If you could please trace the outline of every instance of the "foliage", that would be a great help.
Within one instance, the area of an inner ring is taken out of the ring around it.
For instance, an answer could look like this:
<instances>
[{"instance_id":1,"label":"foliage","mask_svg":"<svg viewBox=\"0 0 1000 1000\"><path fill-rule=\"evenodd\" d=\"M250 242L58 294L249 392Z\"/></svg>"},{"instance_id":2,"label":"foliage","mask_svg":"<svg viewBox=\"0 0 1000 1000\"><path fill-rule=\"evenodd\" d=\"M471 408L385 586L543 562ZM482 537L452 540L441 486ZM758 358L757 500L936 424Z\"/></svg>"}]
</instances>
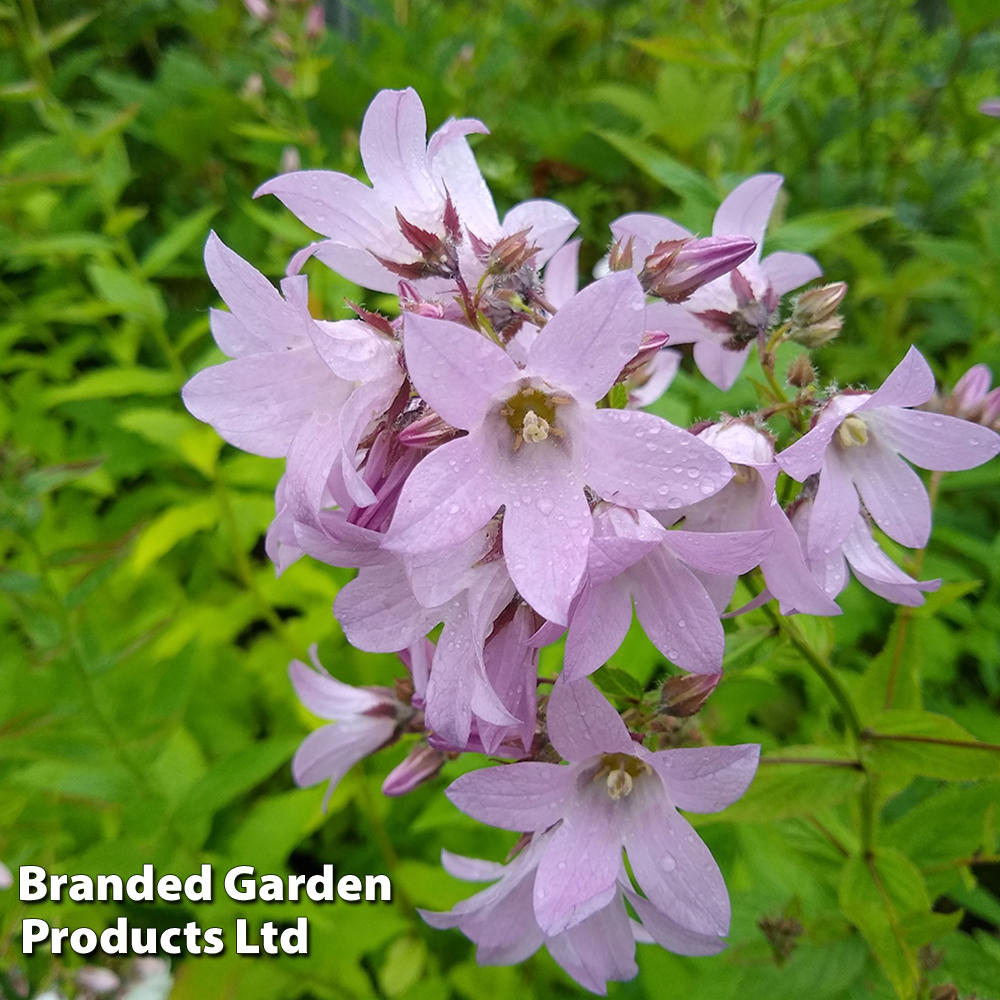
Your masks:
<instances>
[{"instance_id":1,"label":"foliage","mask_svg":"<svg viewBox=\"0 0 1000 1000\"><path fill-rule=\"evenodd\" d=\"M262 551L279 464L237 453L183 411L176 393L187 376L220 358L207 333L211 293L199 256L208 227L275 278L310 233L273 203L252 201L253 188L291 162L357 172L357 124L377 88L416 85L434 125L449 114L478 116L496 127L476 151L501 201L551 195L579 215L587 265L604 253L608 221L628 210L663 211L703 234L722 195L760 169L785 173L788 207L766 248L814 252L831 278L850 282L845 335L820 360L844 384L877 382L916 342L948 387L974 362L1000 363L1000 126L975 106L999 90L1000 34L992 4L805 0L413 2L328 3L326 34L310 38L299 6L282 7L280 24L261 25L237 0L94 0L85 14L71 1L0 3L1 480L0 859L68 872L194 871L202 862L277 872L391 872L397 899L377 907L205 904L195 916L203 926L310 916L309 958L179 960L173 997L398 997L577 995L578 989L544 955L517 969L478 969L463 938L428 933L413 907L445 908L467 892L437 866L440 847L501 858L512 844L459 815L434 785L389 802L376 788L407 747L396 747L353 771L322 814L320 789L295 790L286 763L313 721L297 706L283 667L313 641L345 681L389 683L396 661L351 650L328 612L344 573L299 562L277 584ZM997 810L1000 799L1000 468L995 464L938 481L935 534L926 553L898 554L903 565L947 582L920 610L895 609L852 583L838 619L780 621L765 608L729 622L725 678L695 725L711 743L762 742L765 756L757 781L739 804L697 824L726 873L735 906L731 949L717 960L642 953L640 978L612 995L712 997L929 997L935 984L955 983L961 995L995 996L1000 977ZM6 994L22 972L39 992L81 959L19 956L23 907L11 892L0 895L0 988ZM604 672L604 690L625 705L667 669L637 632ZM685 367L657 412L683 425L716 413L721 396ZM385 304L310 264L311 287L326 315L346 316L343 299ZM105 905L99 915L159 926L181 922L169 907ZM29 914L78 926L89 911L47 902ZM752 372L733 390L753 402Z\"/></svg>"}]
</instances>

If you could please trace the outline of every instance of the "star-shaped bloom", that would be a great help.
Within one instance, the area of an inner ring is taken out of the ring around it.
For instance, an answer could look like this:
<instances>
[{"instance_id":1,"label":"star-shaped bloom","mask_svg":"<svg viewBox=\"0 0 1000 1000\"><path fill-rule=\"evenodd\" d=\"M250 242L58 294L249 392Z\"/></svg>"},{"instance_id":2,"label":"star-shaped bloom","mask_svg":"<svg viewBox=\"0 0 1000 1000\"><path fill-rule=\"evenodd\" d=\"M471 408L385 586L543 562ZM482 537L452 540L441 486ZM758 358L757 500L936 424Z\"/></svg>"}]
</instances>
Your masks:
<instances>
[{"instance_id":1,"label":"star-shaped bloom","mask_svg":"<svg viewBox=\"0 0 1000 1000\"><path fill-rule=\"evenodd\" d=\"M532 245L539 248L533 263L539 268L564 242L576 226L576 218L562 206L547 200L528 201L510 209L501 226L491 195L464 136L489 130L476 119L449 120L427 140L426 116L420 98L411 87L401 91L383 90L376 96L365 115L360 135L360 153L371 187L348 175L331 171L309 170L280 175L262 185L255 195L274 194L304 223L327 237L294 257L289 269L297 271L308 256L315 255L330 268L365 287L395 294L402 273L406 265L425 248L424 267L430 282L439 281L463 253L473 258L468 233L489 244L529 228Z\"/></svg>"},{"instance_id":2,"label":"star-shaped bloom","mask_svg":"<svg viewBox=\"0 0 1000 1000\"><path fill-rule=\"evenodd\" d=\"M728 463L713 449L660 418L644 412L596 408L596 404L614 384L625 363L634 358L642 338L645 297L634 274L621 271L586 287L558 311L530 346L522 369L499 346L465 326L414 315L404 317L404 342L409 376L421 396L445 421L469 433L434 450L416 467L404 486L385 543L392 551L413 554L441 549L469 537L503 508L503 550L510 576L520 594L540 615L563 624L585 569L593 527L586 487L607 500L634 508L664 507L717 491L733 475Z\"/></svg>"},{"instance_id":3,"label":"star-shaped bloom","mask_svg":"<svg viewBox=\"0 0 1000 1000\"><path fill-rule=\"evenodd\" d=\"M728 390L738 378L757 332L766 329L782 295L823 274L813 257L799 253L777 252L760 259L766 230L783 177L777 174L758 174L739 185L725 198L714 217L712 237L744 235L757 242L756 250L734 271L699 288L683 304L652 303L648 310L648 328L668 331L671 345L694 343L694 358L702 374L721 389ZM616 219L611 228L618 241L633 240L636 258L648 254L657 243L691 237L687 230L668 219L648 213L635 213Z\"/></svg>"},{"instance_id":4,"label":"star-shaped bloom","mask_svg":"<svg viewBox=\"0 0 1000 1000\"><path fill-rule=\"evenodd\" d=\"M809 523L806 555L811 559L834 554L856 525L860 498L877 525L894 540L913 549L925 547L931 531L931 507L923 482L904 459L922 468L946 472L976 467L1000 453L1000 437L991 430L955 417L909 409L930 399L934 391L934 377L924 357L913 347L875 393L854 392L835 395L827 404L808 433L776 457L783 470L800 482L819 472L819 482Z\"/></svg>"},{"instance_id":5,"label":"star-shaped bloom","mask_svg":"<svg viewBox=\"0 0 1000 1000\"><path fill-rule=\"evenodd\" d=\"M588 679L556 682L546 708L549 738L569 767L530 761L470 772L456 780L445 792L458 808L479 821L508 830L535 832L553 830L540 857L533 889L533 913L540 929L550 937L581 923L615 899L625 849L636 882L650 904L683 929L718 938L729 932L730 908L725 884L711 853L677 809L714 813L741 797L756 771L760 746L708 747L651 752L633 741L619 715Z\"/></svg>"}]
</instances>

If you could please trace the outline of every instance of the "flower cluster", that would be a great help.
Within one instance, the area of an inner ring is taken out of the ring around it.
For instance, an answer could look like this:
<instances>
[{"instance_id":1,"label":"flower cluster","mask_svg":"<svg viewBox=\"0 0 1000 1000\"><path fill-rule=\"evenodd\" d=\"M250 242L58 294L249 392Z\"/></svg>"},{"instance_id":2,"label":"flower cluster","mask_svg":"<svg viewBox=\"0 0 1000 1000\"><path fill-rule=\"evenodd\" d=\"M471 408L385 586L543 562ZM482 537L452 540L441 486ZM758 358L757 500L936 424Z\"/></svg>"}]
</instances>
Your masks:
<instances>
[{"instance_id":1,"label":"flower cluster","mask_svg":"<svg viewBox=\"0 0 1000 1000\"><path fill-rule=\"evenodd\" d=\"M919 604L937 582L914 581L881 550L873 526L904 546L923 547L931 529L927 491L908 463L932 470L969 469L1000 452L1000 437L965 414L916 410L935 393L932 371L914 348L877 391L822 391L807 359L787 376L798 395L789 400L774 373L774 349L784 339L815 347L839 333L843 284L805 291L782 322L782 297L822 274L805 253L760 253L782 178L770 173L749 178L725 198L705 239L661 217L634 213L616 221L603 275L579 291L573 214L553 201L525 201L500 218L465 137L487 129L476 120L449 120L428 139L422 102L408 90L380 92L365 117L359 143L370 186L344 174L306 170L278 176L262 186L323 238L294 255L280 291L212 234L205 264L229 311L212 311L212 334L231 361L198 373L183 390L187 407L237 448L286 460L266 547L279 572L302 555L359 571L338 596L333 611L350 643L365 651L399 652L408 673L394 688L355 689L296 660L290 677L306 707L332 721L305 740L292 766L297 782L336 784L354 762L409 733L418 735L411 754L385 781L385 794L403 794L438 773L447 756L473 751L514 761L462 776L447 791L458 808L486 823L523 834L519 853L507 866L445 854L444 865L459 877L496 883L446 914L425 914L434 926L458 927L477 943L482 963L519 962L543 944L573 977L595 993L635 974L634 942L651 940L684 955L712 954L724 946L730 918L727 892L713 857L678 811L715 812L740 797L755 774L758 746L649 749L656 734L632 731L588 678L618 650L635 615L664 660L697 678L697 691L668 682L678 715L692 714L717 685L724 654L723 620L743 573L763 581L752 607L777 598L782 613L837 614L848 565L865 588L900 604ZM669 345L693 344L693 363L714 385L728 390L755 348L773 393L760 412L684 429L643 410L667 389L681 358ZM356 306L357 318L333 323L312 317L302 266L311 256L362 287L399 296L395 319ZM565 635L564 668L555 683L537 678L538 649ZM768 420L781 412L799 434L783 451ZM803 484L796 498L779 502L779 479Z\"/></svg>"}]
</instances>

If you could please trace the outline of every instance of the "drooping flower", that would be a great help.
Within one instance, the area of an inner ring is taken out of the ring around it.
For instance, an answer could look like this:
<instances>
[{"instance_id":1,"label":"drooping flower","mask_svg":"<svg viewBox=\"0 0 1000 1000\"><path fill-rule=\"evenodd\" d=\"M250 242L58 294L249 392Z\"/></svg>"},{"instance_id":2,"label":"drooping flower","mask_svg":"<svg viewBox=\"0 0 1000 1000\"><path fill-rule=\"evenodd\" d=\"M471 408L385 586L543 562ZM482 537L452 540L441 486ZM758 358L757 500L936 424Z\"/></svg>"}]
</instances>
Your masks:
<instances>
[{"instance_id":1,"label":"drooping flower","mask_svg":"<svg viewBox=\"0 0 1000 1000\"><path fill-rule=\"evenodd\" d=\"M314 645L309 652L315 670L298 660L293 660L289 667L291 682L300 700L313 714L333 722L310 733L296 751L292 764L292 772L297 785L306 786L325 780L329 782L324 801L324 807L339 782L351 767L363 758L392 742L416 714L414 709L400 700L391 689L380 687L353 687L332 677L319 662Z\"/></svg>"},{"instance_id":2,"label":"drooping flower","mask_svg":"<svg viewBox=\"0 0 1000 1000\"><path fill-rule=\"evenodd\" d=\"M934 392L934 377L924 357L914 346L875 393L858 392L837 394L823 408L810 431L776 457L783 470L799 482L818 472L819 482L809 521L807 545L809 559L834 555L858 522L859 497L877 525L896 542L915 549L926 546L932 525L930 503L922 481L904 459L922 468L946 472L977 467L1000 452L1000 437L992 431L954 417L909 409L926 402Z\"/></svg>"},{"instance_id":3,"label":"drooping flower","mask_svg":"<svg viewBox=\"0 0 1000 1000\"><path fill-rule=\"evenodd\" d=\"M464 813L491 825L514 831L543 832L554 828L541 853L533 889L533 910L539 928L550 937L575 926L608 905L617 894L624 847L637 885L651 905L681 928L718 939L728 932L730 913L728 896L722 876L710 852L676 808L705 812L721 810L742 795L755 773L760 747L753 745L649 751L633 740L617 712L588 680L556 682L547 706L547 728L552 745L570 766L533 762L507 764L462 775L445 792Z\"/></svg>"},{"instance_id":4,"label":"drooping flower","mask_svg":"<svg viewBox=\"0 0 1000 1000\"><path fill-rule=\"evenodd\" d=\"M670 661L685 670L701 674L720 671L724 652L724 635L719 616L720 609L703 582L706 576L740 574L758 565L771 546L773 532L769 529L728 532L667 530L650 514L606 505L594 515L594 527L585 582L571 609L565 654L565 680L574 680L593 672L614 654L624 640L632 621L633 602L637 618L651 641Z\"/></svg>"},{"instance_id":5,"label":"drooping flower","mask_svg":"<svg viewBox=\"0 0 1000 1000\"><path fill-rule=\"evenodd\" d=\"M832 600L843 591L848 582L847 567L865 588L891 602L906 606L915 607L924 604L924 593L936 591L941 586L942 580L919 581L912 578L893 562L878 545L863 513L858 512L855 523L842 543L830 552L811 551L808 557L808 564L815 580ZM807 497L796 503L791 515L791 522L805 545L809 532L809 523L815 513L813 500ZM794 596L787 596L780 604L781 614L790 614L804 610Z\"/></svg>"},{"instance_id":6,"label":"drooping flower","mask_svg":"<svg viewBox=\"0 0 1000 1000\"><path fill-rule=\"evenodd\" d=\"M814 258L802 253L777 252L760 259L767 226L783 178L777 174L760 174L748 179L733 190L720 205L713 222L712 236L745 235L758 244L753 254L733 271L703 286L682 304L653 303L648 310L647 327L669 332L671 345L694 343L694 358L702 374L721 389L728 390L740 374L754 338L769 326L781 297L823 273ZM636 254L649 252L658 242L691 237L689 232L669 219L646 213L632 213L612 222L612 232L619 241L634 240Z\"/></svg>"},{"instance_id":7,"label":"drooping flower","mask_svg":"<svg viewBox=\"0 0 1000 1000\"><path fill-rule=\"evenodd\" d=\"M645 296L632 272L612 274L583 290L557 312L530 346L525 367L520 369L501 348L466 327L413 315L405 318L404 341L410 378L422 397L449 423L469 433L434 450L416 467L404 486L385 545L408 555L439 549L469 537L503 508L503 552L511 578L523 598L543 617L563 624L584 572L592 526L586 487L605 499L635 508L660 507L720 489L733 473L719 454L659 417L640 412L595 408L641 344Z\"/></svg>"}]
</instances>

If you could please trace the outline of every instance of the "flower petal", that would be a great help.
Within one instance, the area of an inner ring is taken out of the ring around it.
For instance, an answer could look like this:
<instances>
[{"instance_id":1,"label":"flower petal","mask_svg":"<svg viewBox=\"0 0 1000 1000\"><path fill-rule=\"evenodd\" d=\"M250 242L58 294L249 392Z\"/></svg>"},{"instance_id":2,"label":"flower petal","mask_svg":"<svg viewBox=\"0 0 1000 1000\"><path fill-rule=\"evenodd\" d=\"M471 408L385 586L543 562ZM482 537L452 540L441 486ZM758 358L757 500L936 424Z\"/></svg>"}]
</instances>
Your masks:
<instances>
[{"instance_id":1,"label":"flower petal","mask_svg":"<svg viewBox=\"0 0 1000 1000\"><path fill-rule=\"evenodd\" d=\"M678 808L700 813L708 813L720 811L739 799L749 786L757 770L761 746L754 744L745 745L686 748L666 750L651 754L647 759L663 779L670 801Z\"/></svg>"},{"instance_id":2,"label":"flower petal","mask_svg":"<svg viewBox=\"0 0 1000 1000\"><path fill-rule=\"evenodd\" d=\"M942 471L954 471L972 468L984 463L1000 453L1000 437L994 432L969 421L945 415L890 407L884 407L870 412L865 419L876 432L880 441L920 468Z\"/></svg>"},{"instance_id":3,"label":"flower petal","mask_svg":"<svg viewBox=\"0 0 1000 1000\"><path fill-rule=\"evenodd\" d=\"M322 727L309 734L299 747L292 761L292 773L297 784L305 787L327 779L331 782L326 795L327 800L338 782L354 764L379 748L392 738L396 724L393 718L374 718L366 716L352 716Z\"/></svg>"},{"instance_id":4,"label":"flower petal","mask_svg":"<svg viewBox=\"0 0 1000 1000\"><path fill-rule=\"evenodd\" d=\"M697 933L715 936L728 934L730 919L729 897L720 871L710 851L689 824L669 803L662 784L658 779L637 781L628 800L632 814L624 839L624 846L637 883L651 903L682 926Z\"/></svg>"},{"instance_id":5,"label":"flower petal","mask_svg":"<svg viewBox=\"0 0 1000 1000\"><path fill-rule=\"evenodd\" d=\"M607 905L616 895L618 874L621 869L621 842L612 799L597 788L597 794L575 801L559 826L550 834L536 874L534 893L534 913L539 926L550 937L578 924Z\"/></svg>"},{"instance_id":6,"label":"flower petal","mask_svg":"<svg viewBox=\"0 0 1000 1000\"><path fill-rule=\"evenodd\" d=\"M564 813L575 773L572 768L540 762L524 762L490 767L462 775L444 791L450 801L465 814L481 822L504 829L520 832L542 831L555 824Z\"/></svg>"},{"instance_id":7,"label":"flower petal","mask_svg":"<svg viewBox=\"0 0 1000 1000\"><path fill-rule=\"evenodd\" d=\"M545 618L563 624L567 623L570 604L579 587L586 567L588 546L592 531L592 518L582 483L575 474L570 461L547 442L527 444L509 459L508 475L516 467L516 478L504 491L503 549L510 576L518 590L531 607Z\"/></svg>"},{"instance_id":8,"label":"flower petal","mask_svg":"<svg viewBox=\"0 0 1000 1000\"><path fill-rule=\"evenodd\" d=\"M589 680L585 678L577 680L560 679L553 687L547 707L547 721L550 739L554 748L567 761L578 762L603 753L627 753L633 755L637 753L636 746L617 711Z\"/></svg>"},{"instance_id":9,"label":"flower petal","mask_svg":"<svg viewBox=\"0 0 1000 1000\"><path fill-rule=\"evenodd\" d=\"M865 446L844 449L840 459L853 480L870 514L883 531L901 544L913 548L923 548L929 539L931 527L931 513L930 502L925 488L919 477L905 461L887 448L870 440ZM814 510L814 520L818 516Z\"/></svg>"},{"instance_id":10,"label":"flower petal","mask_svg":"<svg viewBox=\"0 0 1000 1000\"><path fill-rule=\"evenodd\" d=\"M440 446L421 461L411 473L402 489L392 523L385 539L385 548L401 552L416 553L446 548L465 540L488 522L502 504L497 480L498 472L494 454L484 442L482 434L475 433Z\"/></svg>"},{"instance_id":11,"label":"flower petal","mask_svg":"<svg viewBox=\"0 0 1000 1000\"><path fill-rule=\"evenodd\" d=\"M909 576L890 559L876 543L864 519L859 517L852 532L844 542L843 551L854 574L867 589L891 602L912 607L921 606L924 602L923 592L936 591L940 586L942 580L918 581Z\"/></svg>"},{"instance_id":12,"label":"flower petal","mask_svg":"<svg viewBox=\"0 0 1000 1000\"><path fill-rule=\"evenodd\" d=\"M528 241L539 248L539 252L532 257L534 266L540 268L565 244L568 238L577 229L578 219L564 206L552 200L539 199L526 201L514 206L504 217L502 231L504 237L528 228Z\"/></svg>"},{"instance_id":13,"label":"flower petal","mask_svg":"<svg viewBox=\"0 0 1000 1000\"><path fill-rule=\"evenodd\" d=\"M822 276L823 272L817 261L808 254L789 252L776 252L763 259L760 266L778 297L782 296L806 283Z\"/></svg>"},{"instance_id":14,"label":"flower petal","mask_svg":"<svg viewBox=\"0 0 1000 1000\"><path fill-rule=\"evenodd\" d=\"M644 328L645 295L635 275L630 271L611 274L587 286L564 305L546 325L530 348L528 370L567 391L583 403L595 403L607 393L624 366L638 351Z\"/></svg>"},{"instance_id":15,"label":"flower petal","mask_svg":"<svg viewBox=\"0 0 1000 1000\"><path fill-rule=\"evenodd\" d=\"M774 534L769 530L755 530L722 532L687 531L676 528L667 535L666 544L677 556L690 566L707 573L725 576L743 574L756 567L770 550Z\"/></svg>"},{"instance_id":16,"label":"flower petal","mask_svg":"<svg viewBox=\"0 0 1000 1000\"><path fill-rule=\"evenodd\" d=\"M783 175L765 172L749 178L730 192L719 207L714 218L712 232L713 236L742 234L751 237L759 244L752 260L759 260L768 223L779 191L783 182Z\"/></svg>"},{"instance_id":17,"label":"flower petal","mask_svg":"<svg viewBox=\"0 0 1000 1000\"><path fill-rule=\"evenodd\" d=\"M545 943L548 951L559 965L575 980L589 990L600 995L606 995L608 981L629 981L639 973L635 958L635 944L629 919L620 895L616 893L611 902L584 920L561 934L546 939Z\"/></svg>"},{"instance_id":18,"label":"flower petal","mask_svg":"<svg viewBox=\"0 0 1000 1000\"><path fill-rule=\"evenodd\" d=\"M456 854L443 848L441 854L441 861L443 869L454 877L465 881L476 882L491 882L503 877L508 868L503 864L482 859L474 858Z\"/></svg>"},{"instance_id":19,"label":"flower petal","mask_svg":"<svg viewBox=\"0 0 1000 1000\"><path fill-rule=\"evenodd\" d=\"M471 430L481 424L494 395L507 385L517 380L520 374L516 366L501 348L481 334L451 321L430 318L407 312L404 317L404 341L407 367L413 384L421 395L444 420L456 427Z\"/></svg>"},{"instance_id":20,"label":"flower petal","mask_svg":"<svg viewBox=\"0 0 1000 1000\"><path fill-rule=\"evenodd\" d=\"M574 604L571 614L564 656L563 681L573 681L591 674L606 662L619 649L627 634L632 622L632 605L631 596L623 581L613 580L595 587L586 585Z\"/></svg>"},{"instance_id":21,"label":"flower petal","mask_svg":"<svg viewBox=\"0 0 1000 1000\"><path fill-rule=\"evenodd\" d=\"M586 449L583 472L584 480L603 498L625 507L659 509L693 503L720 490L734 476L731 466L717 451L687 432L654 415L639 411L602 409L579 414Z\"/></svg>"},{"instance_id":22,"label":"flower petal","mask_svg":"<svg viewBox=\"0 0 1000 1000\"><path fill-rule=\"evenodd\" d=\"M642 925L656 943L672 953L685 956L704 956L717 954L727 947L726 941L715 934L701 934L684 927L665 915L646 899L631 891L626 891L625 895L642 921Z\"/></svg>"},{"instance_id":23,"label":"flower petal","mask_svg":"<svg viewBox=\"0 0 1000 1000\"><path fill-rule=\"evenodd\" d=\"M710 331L708 335L694 344L694 358L700 372L715 386L725 392L732 388L742 371L751 350L749 345L741 350L731 351L722 347L722 338L718 335L713 336Z\"/></svg>"},{"instance_id":24,"label":"flower petal","mask_svg":"<svg viewBox=\"0 0 1000 1000\"><path fill-rule=\"evenodd\" d=\"M633 595L637 617L650 640L672 662L683 669L696 673L714 673L720 670L724 653L724 634L715 605L698 579L664 545L628 572L633 584Z\"/></svg>"},{"instance_id":25,"label":"flower petal","mask_svg":"<svg viewBox=\"0 0 1000 1000\"><path fill-rule=\"evenodd\" d=\"M829 555L838 549L850 531L857 516L858 506L857 492L850 472L842 457L842 453L834 446L827 450L808 526L807 559Z\"/></svg>"},{"instance_id":26,"label":"flower petal","mask_svg":"<svg viewBox=\"0 0 1000 1000\"><path fill-rule=\"evenodd\" d=\"M920 405L925 402L933 395L935 384L933 373L923 355L912 345L906 355L880 386L861 406L858 410L868 410L886 406L910 407Z\"/></svg>"},{"instance_id":27,"label":"flower petal","mask_svg":"<svg viewBox=\"0 0 1000 1000\"><path fill-rule=\"evenodd\" d=\"M660 242L691 238L693 233L669 219L656 214L636 212L624 215L612 222L610 228L615 239L626 243L631 238L633 242L634 264L640 269L645 259Z\"/></svg>"},{"instance_id":28,"label":"flower petal","mask_svg":"<svg viewBox=\"0 0 1000 1000\"><path fill-rule=\"evenodd\" d=\"M547 301L558 310L577 293L579 286L579 250L583 240L577 239L567 243L553 255L547 264L544 273L544 294Z\"/></svg>"}]
</instances>

